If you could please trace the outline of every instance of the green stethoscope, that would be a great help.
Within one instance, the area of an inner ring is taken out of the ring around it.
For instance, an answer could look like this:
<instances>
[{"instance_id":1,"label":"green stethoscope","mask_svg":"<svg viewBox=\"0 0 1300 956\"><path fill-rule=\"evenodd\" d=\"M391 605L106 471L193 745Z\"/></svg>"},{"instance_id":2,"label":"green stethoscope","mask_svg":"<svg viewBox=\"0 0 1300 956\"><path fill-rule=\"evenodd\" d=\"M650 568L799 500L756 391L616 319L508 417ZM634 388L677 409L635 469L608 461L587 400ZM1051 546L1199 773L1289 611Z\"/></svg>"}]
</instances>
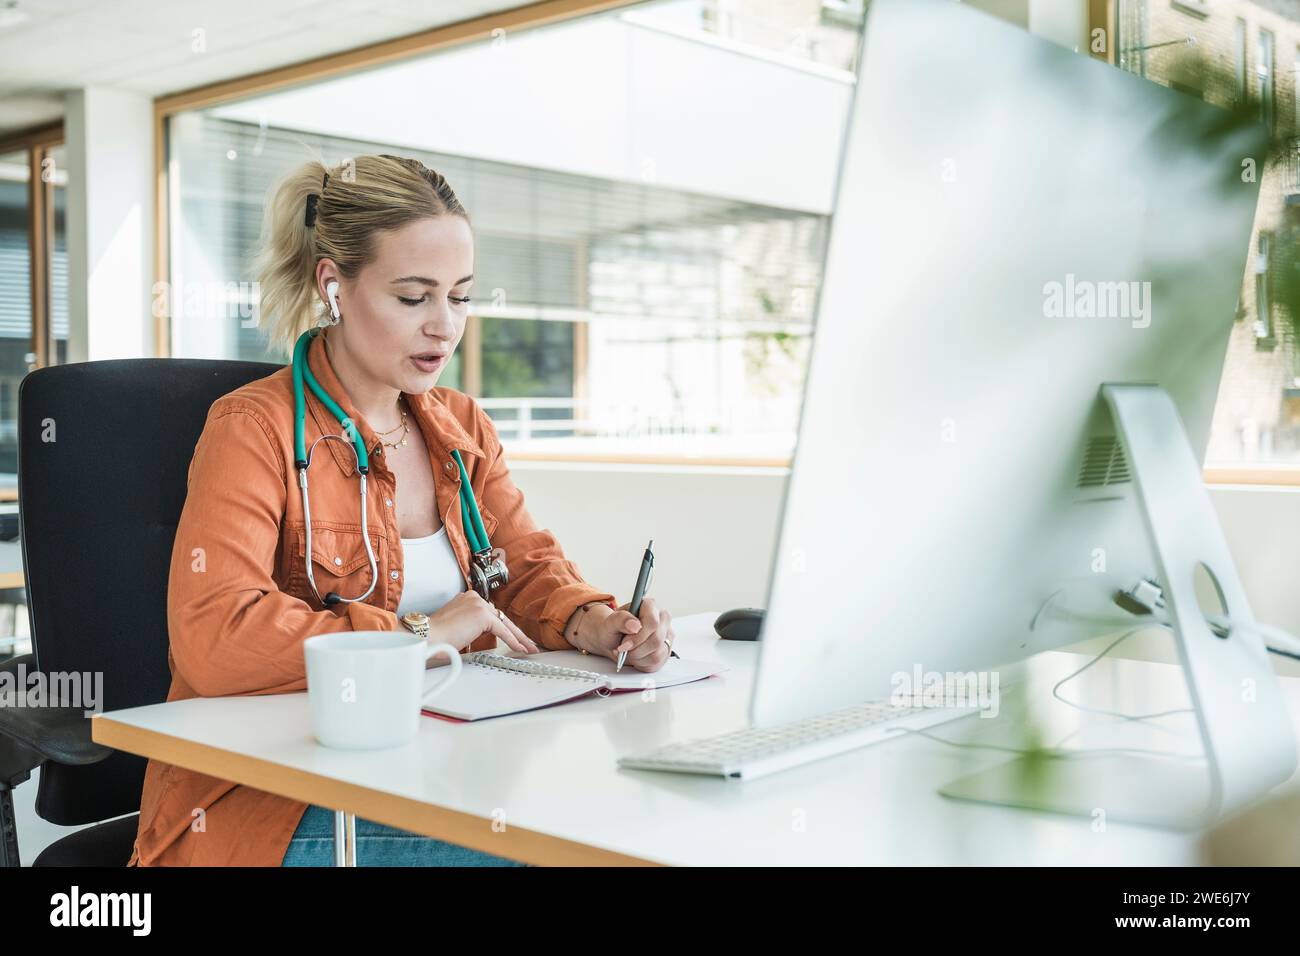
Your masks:
<instances>
[{"instance_id":1,"label":"green stethoscope","mask_svg":"<svg viewBox=\"0 0 1300 956\"><path fill-rule=\"evenodd\" d=\"M312 338L322 331L319 326L304 331L295 343L292 360L293 389L295 408L295 462L298 472L305 518L305 561L308 580L318 599L326 606L364 601L373 591L379 575L368 532L368 454L363 440L353 421L319 384L306 362L306 354ZM314 580L312 560L312 529L307 475L316 445L327 438L345 442L354 452L360 485L361 531L366 550L371 579L368 589L358 597L348 598L331 591L322 598ZM473 587L485 600L489 600L490 593L509 581L503 549L491 547L459 450L453 450L452 455L459 469L461 480L459 492L463 526L473 554L471 573ZM339 421L345 434L322 434L308 450L305 446L305 407L304 380L313 393Z\"/></svg>"}]
</instances>

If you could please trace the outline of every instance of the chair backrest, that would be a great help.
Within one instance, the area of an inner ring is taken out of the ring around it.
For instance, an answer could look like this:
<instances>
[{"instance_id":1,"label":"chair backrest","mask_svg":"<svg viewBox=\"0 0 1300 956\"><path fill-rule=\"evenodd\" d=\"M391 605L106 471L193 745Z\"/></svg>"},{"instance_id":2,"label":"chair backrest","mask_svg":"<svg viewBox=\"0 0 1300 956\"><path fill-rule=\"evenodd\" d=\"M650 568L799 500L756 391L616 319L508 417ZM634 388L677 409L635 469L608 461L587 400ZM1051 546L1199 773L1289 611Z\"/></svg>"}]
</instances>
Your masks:
<instances>
[{"instance_id":1,"label":"chair backrest","mask_svg":"<svg viewBox=\"0 0 1300 956\"><path fill-rule=\"evenodd\" d=\"M19 486L22 546L34 656L45 674L102 674L102 710L113 710L165 701L170 684L166 603L171 550L187 490L188 467L212 402L233 390L280 368L266 363L180 359L124 359L78 363L35 370L23 378L19 390ZM62 826L92 823L139 810L146 759L120 752L95 765L75 767L46 762L41 769L36 808L40 817Z\"/></svg>"}]
</instances>

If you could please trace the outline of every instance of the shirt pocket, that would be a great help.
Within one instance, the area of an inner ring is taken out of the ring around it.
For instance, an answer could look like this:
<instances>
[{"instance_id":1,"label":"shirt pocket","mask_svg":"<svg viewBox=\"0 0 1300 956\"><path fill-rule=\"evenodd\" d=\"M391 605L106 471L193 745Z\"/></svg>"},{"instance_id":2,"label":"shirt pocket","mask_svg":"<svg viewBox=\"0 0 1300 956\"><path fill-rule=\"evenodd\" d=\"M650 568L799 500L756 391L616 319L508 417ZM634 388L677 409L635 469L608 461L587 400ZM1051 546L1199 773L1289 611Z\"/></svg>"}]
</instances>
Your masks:
<instances>
[{"instance_id":1,"label":"shirt pocket","mask_svg":"<svg viewBox=\"0 0 1300 956\"><path fill-rule=\"evenodd\" d=\"M371 586L371 572L364 539L359 527L324 523L313 521L311 543L312 575L321 600L331 591L345 598L358 598ZM370 535L378 580L366 603L375 603L385 597L386 589L382 575L386 566L385 537L371 530ZM306 574L306 529L301 528L296 530L296 578L309 600L315 600Z\"/></svg>"},{"instance_id":2,"label":"shirt pocket","mask_svg":"<svg viewBox=\"0 0 1300 956\"><path fill-rule=\"evenodd\" d=\"M489 510L480 506L480 515L484 524L484 528L490 540L494 534L499 523L495 515Z\"/></svg>"}]
</instances>

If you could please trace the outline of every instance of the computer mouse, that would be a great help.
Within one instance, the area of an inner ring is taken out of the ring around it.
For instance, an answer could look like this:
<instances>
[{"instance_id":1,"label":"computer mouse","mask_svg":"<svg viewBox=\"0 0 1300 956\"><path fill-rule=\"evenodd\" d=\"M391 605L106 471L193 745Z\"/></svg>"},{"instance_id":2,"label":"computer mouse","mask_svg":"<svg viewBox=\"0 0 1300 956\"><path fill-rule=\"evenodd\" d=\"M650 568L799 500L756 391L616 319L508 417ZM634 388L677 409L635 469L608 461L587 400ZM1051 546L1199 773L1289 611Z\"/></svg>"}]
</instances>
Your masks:
<instances>
[{"instance_id":1,"label":"computer mouse","mask_svg":"<svg viewBox=\"0 0 1300 956\"><path fill-rule=\"evenodd\" d=\"M739 608L723 612L714 622L714 629L722 639L752 641L758 639L764 616L764 610L756 608Z\"/></svg>"}]
</instances>

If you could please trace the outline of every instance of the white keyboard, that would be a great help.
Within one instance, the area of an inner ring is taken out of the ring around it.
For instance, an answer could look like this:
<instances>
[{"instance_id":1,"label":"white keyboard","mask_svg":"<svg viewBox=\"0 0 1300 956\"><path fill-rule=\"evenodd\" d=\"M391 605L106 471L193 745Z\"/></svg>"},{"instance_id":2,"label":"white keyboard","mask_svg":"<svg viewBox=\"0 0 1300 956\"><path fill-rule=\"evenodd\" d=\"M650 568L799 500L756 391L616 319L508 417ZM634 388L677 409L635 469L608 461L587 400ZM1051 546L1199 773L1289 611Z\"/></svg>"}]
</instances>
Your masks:
<instances>
[{"instance_id":1,"label":"white keyboard","mask_svg":"<svg viewBox=\"0 0 1300 956\"><path fill-rule=\"evenodd\" d=\"M774 727L744 729L720 735L667 745L642 755L620 757L617 765L627 769L641 769L751 779L905 735L899 728L924 729L977 712L977 708L895 706L886 701L874 701Z\"/></svg>"}]
</instances>

